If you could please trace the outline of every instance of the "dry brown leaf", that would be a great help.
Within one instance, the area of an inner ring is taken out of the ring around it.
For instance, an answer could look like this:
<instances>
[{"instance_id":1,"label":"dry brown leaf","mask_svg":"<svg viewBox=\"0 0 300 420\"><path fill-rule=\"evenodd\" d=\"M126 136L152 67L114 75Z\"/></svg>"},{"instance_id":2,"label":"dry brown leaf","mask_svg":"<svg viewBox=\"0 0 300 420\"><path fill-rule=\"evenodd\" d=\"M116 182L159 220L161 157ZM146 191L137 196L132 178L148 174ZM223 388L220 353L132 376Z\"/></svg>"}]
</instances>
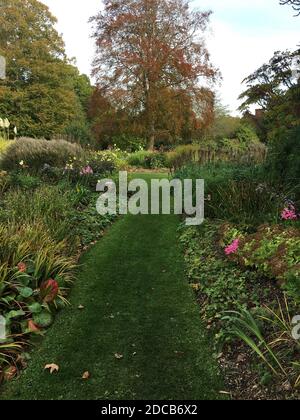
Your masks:
<instances>
[{"instance_id":1,"label":"dry brown leaf","mask_svg":"<svg viewBox=\"0 0 300 420\"><path fill-rule=\"evenodd\" d=\"M50 374L54 374L52 373L60 371L59 370L59 366L57 364L51 363L53 364L47 364L44 369L46 370L50 370Z\"/></svg>"},{"instance_id":2,"label":"dry brown leaf","mask_svg":"<svg viewBox=\"0 0 300 420\"><path fill-rule=\"evenodd\" d=\"M40 327L39 329L38 326L32 321L34 320L28 320L28 328L30 331L31 332L38 332L40 331Z\"/></svg>"},{"instance_id":3,"label":"dry brown leaf","mask_svg":"<svg viewBox=\"0 0 300 420\"><path fill-rule=\"evenodd\" d=\"M14 366L10 366L9 368L5 370L4 375L4 379L7 381L11 380L17 375L18 371L18 369Z\"/></svg>"},{"instance_id":4,"label":"dry brown leaf","mask_svg":"<svg viewBox=\"0 0 300 420\"><path fill-rule=\"evenodd\" d=\"M90 379L90 373L87 371L83 373L82 378L83 380L87 380Z\"/></svg>"}]
</instances>

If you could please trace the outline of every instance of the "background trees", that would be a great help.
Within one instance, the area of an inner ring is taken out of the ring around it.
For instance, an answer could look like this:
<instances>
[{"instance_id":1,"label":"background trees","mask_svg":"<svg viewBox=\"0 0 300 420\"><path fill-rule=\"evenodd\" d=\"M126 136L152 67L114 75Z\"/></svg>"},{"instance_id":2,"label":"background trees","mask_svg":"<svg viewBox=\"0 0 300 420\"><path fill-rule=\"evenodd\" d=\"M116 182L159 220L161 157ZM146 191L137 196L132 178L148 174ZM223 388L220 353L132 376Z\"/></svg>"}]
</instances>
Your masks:
<instances>
[{"instance_id":1,"label":"background trees","mask_svg":"<svg viewBox=\"0 0 300 420\"><path fill-rule=\"evenodd\" d=\"M211 93L207 83L215 80L217 73L210 63L209 56L204 44L203 35L208 23L210 12L192 12L189 8L189 1L182 0L104 0L105 9L92 19L97 48L94 64L94 71L101 94L107 101L108 108L112 107L117 114L126 112L130 124L137 124L147 138L149 150L153 148L158 132L164 131L172 135L185 133L188 138L195 123L205 126L210 116L213 103ZM184 106L185 112L178 117L178 112L172 112ZM205 87L200 88L200 82L204 83ZM111 111L107 110L110 116Z\"/></svg>"},{"instance_id":2,"label":"background trees","mask_svg":"<svg viewBox=\"0 0 300 420\"><path fill-rule=\"evenodd\" d=\"M290 182L299 198L300 186L299 185L300 173L300 97L300 50L292 51L276 52L269 63L264 65L246 79L248 88L240 97L245 100L241 108L243 110L247 109L254 104L259 104L261 108L258 121L265 134L265 139L269 144L269 150L267 166L269 175L270 174L278 181L287 183Z\"/></svg>"},{"instance_id":3,"label":"background trees","mask_svg":"<svg viewBox=\"0 0 300 420\"><path fill-rule=\"evenodd\" d=\"M265 64L243 81L247 84L247 90L239 97L244 101L241 107L242 112L250 109L251 105L257 105L261 108L260 113L260 124L262 123L267 134L266 140L271 140L275 138L279 132L286 131L300 125L300 49L293 51L276 52L269 62Z\"/></svg>"},{"instance_id":4,"label":"background trees","mask_svg":"<svg viewBox=\"0 0 300 420\"><path fill-rule=\"evenodd\" d=\"M49 137L64 133L75 124L85 126L84 93L88 87L88 82L80 76L78 70L67 60L64 49L64 43L54 27L56 21L45 5L35 0L3 0L1 5L0 26L0 54L6 58L7 66L6 80L0 81L0 114L9 118L11 122L17 126L21 135L37 137Z\"/></svg>"},{"instance_id":5,"label":"background trees","mask_svg":"<svg viewBox=\"0 0 300 420\"><path fill-rule=\"evenodd\" d=\"M293 9L298 12L298 15L300 15L300 0L280 0L280 4L285 5L292 5Z\"/></svg>"}]
</instances>

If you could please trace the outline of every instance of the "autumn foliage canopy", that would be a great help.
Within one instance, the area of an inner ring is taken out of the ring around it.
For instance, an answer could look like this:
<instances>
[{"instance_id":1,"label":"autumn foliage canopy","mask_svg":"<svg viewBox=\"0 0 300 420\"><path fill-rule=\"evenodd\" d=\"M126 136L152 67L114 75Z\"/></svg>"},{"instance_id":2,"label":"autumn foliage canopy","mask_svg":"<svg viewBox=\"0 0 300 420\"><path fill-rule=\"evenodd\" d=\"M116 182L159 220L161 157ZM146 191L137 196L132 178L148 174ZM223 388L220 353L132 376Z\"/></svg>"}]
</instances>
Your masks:
<instances>
[{"instance_id":1,"label":"autumn foliage canopy","mask_svg":"<svg viewBox=\"0 0 300 420\"><path fill-rule=\"evenodd\" d=\"M206 126L212 117L214 99L210 84L216 80L218 73L210 63L209 55L204 42L203 36L209 22L210 12L191 11L187 0L104 0L105 9L92 19L97 49L94 61L93 72L97 80L98 89L95 94L94 102L102 105L97 110L102 118L98 128L110 126L112 119L128 123L148 139L148 145L150 149L154 147L155 140L159 132L167 132L172 136L190 137L193 130Z\"/></svg>"}]
</instances>

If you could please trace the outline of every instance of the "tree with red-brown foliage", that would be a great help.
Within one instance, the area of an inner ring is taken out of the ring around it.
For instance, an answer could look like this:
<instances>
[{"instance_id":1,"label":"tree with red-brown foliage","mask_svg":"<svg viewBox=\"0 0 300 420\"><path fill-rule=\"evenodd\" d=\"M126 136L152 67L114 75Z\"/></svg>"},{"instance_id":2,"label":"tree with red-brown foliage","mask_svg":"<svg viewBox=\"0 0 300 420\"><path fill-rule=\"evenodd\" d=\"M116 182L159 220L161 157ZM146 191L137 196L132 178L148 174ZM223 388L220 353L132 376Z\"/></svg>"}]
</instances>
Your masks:
<instances>
[{"instance_id":1,"label":"tree with red-brown foliage","mask_svg":"<svg viewBox=\"0 0 300 420\"><path fill-rule=\"evenodd\" d=\"M212 94L208 84L216 80L218 73L210 63L209 54L205 46L203 35L207 28L211 12L191 11L188 0L104 0L104 10L92 19L97 49L94 61L93 73L97 80L97 84L103 95L115 109L124 110L132 116L138 118L142 116L149 149L153 149L163 103L165 98L165 107L170 104L169 110L177 106L179 102L189 104L190 119L194 115L199 121L203 120L205 124L213 106ZM178 112L166 112L172 120L178 118ZM175 126L177 121L172 121Z\"/></svg>"}]
</instances>

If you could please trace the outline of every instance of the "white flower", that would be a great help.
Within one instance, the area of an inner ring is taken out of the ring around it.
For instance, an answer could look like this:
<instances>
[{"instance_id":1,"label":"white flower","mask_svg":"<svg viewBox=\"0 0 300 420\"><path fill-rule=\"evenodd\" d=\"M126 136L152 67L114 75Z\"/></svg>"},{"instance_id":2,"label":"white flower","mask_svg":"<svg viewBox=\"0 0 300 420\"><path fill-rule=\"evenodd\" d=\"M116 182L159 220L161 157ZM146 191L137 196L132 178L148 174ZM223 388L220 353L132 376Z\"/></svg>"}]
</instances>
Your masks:
<instances>
[{"instance_id":1,"label":"white flower","mask_svg":"<svg viewBox=\"0 0 300 420\"><path fill-rule=\"evenodd\" d=\"M14 130L15 135L17 135L18 131L16 126L15 125Z\"/></svg>"},{"instance_id":2,"label":"white flower","mask_svg":"<svg viewBox=\"0 0 300 420\"><path fill-rule=\"evenodd\" d=\"M24 166L24 161L22 159L19 163L20 166Z\"/></svg>"},{"instance_id":3,"label":"white flower","mask_svg":"<svg viewBox=\"0 0 300 420\"><path fill-rule=\"evenodd\" d=\"M0 127L1 129L5 128L4 125L4 121L1 117L0 120Z\"/></svg>"},{"instance_id":4,"label":"white flower","mask_svg":"<svg viewBox=\"0 0 300 420\"><path fill-rule=\"evenodd\" d=\"M8 119L6 117L4 120L4 128L9 128L10 127L10 123Z\"/></svg>"}]
</instances>

